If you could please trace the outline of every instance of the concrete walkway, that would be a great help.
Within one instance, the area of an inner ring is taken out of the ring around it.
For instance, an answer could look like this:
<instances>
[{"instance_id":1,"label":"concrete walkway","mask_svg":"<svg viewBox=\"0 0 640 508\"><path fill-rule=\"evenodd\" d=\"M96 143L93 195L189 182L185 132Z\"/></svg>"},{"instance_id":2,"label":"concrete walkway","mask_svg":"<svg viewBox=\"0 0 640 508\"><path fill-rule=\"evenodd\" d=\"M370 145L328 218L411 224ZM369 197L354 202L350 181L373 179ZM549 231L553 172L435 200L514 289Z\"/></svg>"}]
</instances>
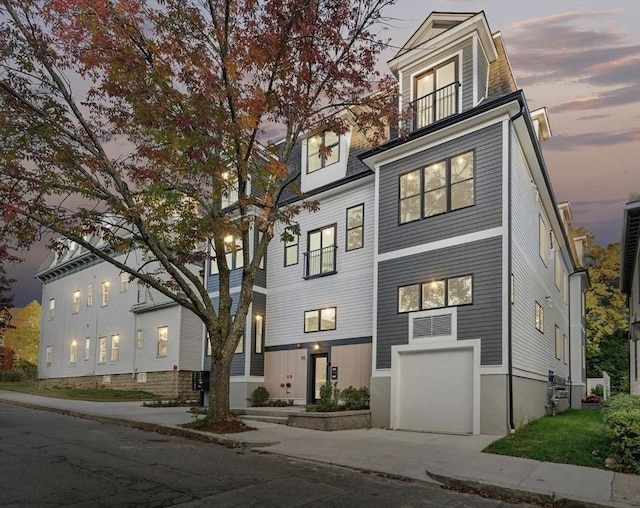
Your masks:
<instances>
[{"instance_id":1,"label":"concrete walkway","mask_svg":"<svg viewBox=\"0 0 640 508\"><path fill-rule=\"evenodd\" d=\"M229 446L257 449L264 453L270 453L428 482L436 482L449 487L525 502L555 506L581 506L640 507L640 476L578 466L559 464L481 453L498 436L466 436L394 431L379 429L323 432L296 428L257 421L249 421L257 430L224 436L184 429L179 426L194 419L185 408L159 408L143 407L140 402L93 402L53 398L16 392L0 390L0 401L164 433L219 443Z\"/></svg>"}]
</instances>

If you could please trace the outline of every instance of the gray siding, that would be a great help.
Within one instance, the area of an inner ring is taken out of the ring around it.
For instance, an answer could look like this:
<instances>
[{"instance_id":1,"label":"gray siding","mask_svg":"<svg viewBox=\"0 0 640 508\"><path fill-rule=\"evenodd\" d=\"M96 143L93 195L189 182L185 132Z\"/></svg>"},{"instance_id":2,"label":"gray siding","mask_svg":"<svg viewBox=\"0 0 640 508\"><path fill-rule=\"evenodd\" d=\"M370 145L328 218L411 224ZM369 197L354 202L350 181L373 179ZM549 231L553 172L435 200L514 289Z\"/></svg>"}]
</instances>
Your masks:
<instances>
[{"instance_id":1,"label":"gray siding","mask_svg":"<svg viewBox=\"0 0 640 508\"><path fill-rule=\"evenodd\" d=\"M251 354L250 373L251 376L264 376L264 346L266 335L263 330L263 353L256 353L255 350L256 336L255 319L251 316L252 327L251 328L251 339L247 345L250 349ZM266 319L266 302L267 298L265 294L253 292L253 315L260 314Z\"/></svg>"},{"instance_id":2,"label":"gray siding","mask_svg":"<svg viewBox=\"0 0 640 508\"><path fill-rule=\"evenodd\" d=\"M229 287L232 288L241 286L243 273L243 270L241 268L231 271L230 276L230 282ZM207 280L207 291L210 293L214 293L219 291L219 274L213 275L208 275Z\"/></svg>"},{"instance_id":3,"label":"gray siding","mask_svg":"<svg viewBox=\"0 0 640 508\"><path fill-rule=\"evenodd\" d=\"M473 72L473 56L472 45L470 44L463 49L462 64L462 75L460 81L462 84L462 111L466 111L472 108L474 104L473 91L473 81L474 77Z\"/></svg>"},{"instance_id":4,"label":"gray siding","mask_svg":"<svg viewBox=\"0 0 640 508\"><path fill-rule=\"evenodd\" d=\"M200 370L202 362L202 347L203 325L202 321L192 312L185 308L181 308L181 315L180 346L180 370Z\"/></svg>"},{"instance_id":5,"label":"gray siding","mask_svg":"<svg viewBox=\"0 0 640 508\"><path fill-rule=\"evenodd\" d=\"M456 246L432 252L418 254L398 259L381 262L378 269L378 303L376 368L391 368L391 346L408 344L408 313L398 314L397 287L416 283L469 274L473 274L473 303L469 305L459 306L457 310L457 324L458 340L481 338L481 365L500 365L502 356L502 306L501 285L502 263L501 237L495 237L460 246Z\"/></svg>"},{"instance_id":6,"label":"gray siding","mask_svg":"<svg viewBox=\"0 0 640 508\"><path fill-rule=\"evenodd\" d=\"M379 244L379 253L383 253L495 227L502 226L502 133L501 124L499 123L383 166L380 171ZM399 224L399 176L404 173L461 153L470 150L475 150L475 205L459 210L405 224Z\"/></svg>"}]
</instances>

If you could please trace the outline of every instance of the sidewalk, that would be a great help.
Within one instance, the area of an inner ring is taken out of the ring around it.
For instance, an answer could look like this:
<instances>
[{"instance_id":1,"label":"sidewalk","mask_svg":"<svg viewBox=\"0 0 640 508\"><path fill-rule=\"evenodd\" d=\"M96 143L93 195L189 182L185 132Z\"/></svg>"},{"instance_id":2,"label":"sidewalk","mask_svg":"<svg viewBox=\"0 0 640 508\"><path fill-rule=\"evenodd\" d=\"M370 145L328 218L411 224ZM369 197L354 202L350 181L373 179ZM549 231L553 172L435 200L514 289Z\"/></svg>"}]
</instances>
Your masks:
<instances>
[{"instance_id":1,"label":"sidewalk","mask_svg":"<svg viewBox=\"0 0 640 508\"><path fill-rule=\"evenodd\" d=\"M193 417L185 408L159 408L143 407L140 402L93 402L53 398L23 393L0 390L0 401L164 433L215 442L229 446L259 449L263 453L269 453L435 483L473 492L478 491L525 502L558 506L577 506L640 507L640 476L578 466L540 462L534 460L479 453L497 436L459 436L371 429L329 432L315 431L256 421L250 423L256 430L238 434L220 436L181 428L179 425L191 421Z\"/></svg>"}]
</instances>

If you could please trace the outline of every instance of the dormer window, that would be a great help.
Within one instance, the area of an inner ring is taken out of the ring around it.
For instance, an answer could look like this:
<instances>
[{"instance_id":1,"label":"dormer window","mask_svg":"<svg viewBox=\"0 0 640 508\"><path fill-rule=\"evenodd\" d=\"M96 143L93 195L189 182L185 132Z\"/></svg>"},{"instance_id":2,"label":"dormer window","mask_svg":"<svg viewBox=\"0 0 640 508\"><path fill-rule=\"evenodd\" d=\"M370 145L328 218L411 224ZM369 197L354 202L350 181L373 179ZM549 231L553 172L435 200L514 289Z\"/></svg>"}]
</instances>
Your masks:
<instances>
[{"instance_id":1,"label":"dormer window","mask_svg":"<svg viewBox=\"0 0 640 508\"><path fill-rule=\"evenodd\" d=\"M413 93L414 99L412 106L414 118L413 130L424 127L458 112L458 58L454 57L441 63L426 71L415 76Z\"/></svg>"},{"instance_id":2,"label":"dormer window","mask_svg":"<svg viewBox=\"0 0 640 508\"><path fill-rule=\"evenodd\" d=\"M330 131L324 131L307 139L307 173L312 173L320 169L338 162L340 158L340 135Z\"/></svg>"}]
</instances>

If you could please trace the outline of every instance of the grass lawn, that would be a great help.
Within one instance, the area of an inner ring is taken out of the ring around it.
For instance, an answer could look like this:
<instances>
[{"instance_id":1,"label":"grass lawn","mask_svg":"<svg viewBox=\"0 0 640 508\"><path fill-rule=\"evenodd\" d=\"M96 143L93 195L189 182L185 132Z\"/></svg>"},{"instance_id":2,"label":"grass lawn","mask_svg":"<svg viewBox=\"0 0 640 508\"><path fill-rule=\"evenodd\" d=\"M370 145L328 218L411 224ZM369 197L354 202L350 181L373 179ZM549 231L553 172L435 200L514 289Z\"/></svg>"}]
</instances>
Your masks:
<instances>
[{"instance_id":1,"label":"grass lawn","mask_svg":"<svg viewBox=\"0 0 640 508\"><path fill-rule=\"evenodd\" d=\"M24 382L4 382L0 384L0 389L26 392L40 395L51 396L61 398L68 398L88 400L112 401L135 400L144 400L158 398L153 394L145 391L129 390L117 390L106 388L83 389L73 388L41 388L36 384Z\"/></svg>"},{"instance_id":2,"label":"grass lawn","mask_svg":"<svg viewBox=\"0 0 640 508\"><path fill-rule=\"evenodd\" d=\"M515 434L510 435L491 444L483 452L527 458L541 461L570 464L600 468L604 468L604 461L607 456L608 442L603 433L602 414L600 410L584 410L571 409L553 416L546 416L531 422L517 430Z\"/></svg>"}]
</instances>

